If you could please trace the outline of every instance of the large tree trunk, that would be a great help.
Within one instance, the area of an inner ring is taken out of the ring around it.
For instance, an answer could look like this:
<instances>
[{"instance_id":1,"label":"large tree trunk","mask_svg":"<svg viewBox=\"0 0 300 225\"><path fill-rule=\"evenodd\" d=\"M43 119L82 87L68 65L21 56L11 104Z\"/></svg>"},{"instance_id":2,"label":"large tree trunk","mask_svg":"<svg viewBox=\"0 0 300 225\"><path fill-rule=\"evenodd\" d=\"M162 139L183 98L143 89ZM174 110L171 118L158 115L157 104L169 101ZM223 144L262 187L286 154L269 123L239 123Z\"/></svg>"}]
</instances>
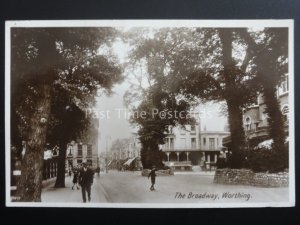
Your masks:
<instances>
[{"instance_id":1,"label":"large tree trunk","mask_svg":"<svg viewBox=\"0 0 300 225\"><path fill-rule=\"evenodd\" d=\"M60 147L60 149L58 159L58 165L57 176L55 184L55 188L61 188L65 187L65 171L66 153L67 143L61 143L59 147Z\"/></svg>"},{"instance_id":2,"label":"large tree trunk","mask_svg":"<svg viewBox=\"0 0 300 225\"><path fill-rule=\"evenodd\" d=\"M228 28L219 29L220 38L222 45L222 49L224 73L224 80L226 85L225 90L225 98L227 103L228 109L229 125L231 136L231 148L232 154L229 160L229 166L235 168L241 168L243 161L242 152L245 146L245 135L243 125L243 116L241 105L238 94L238 89L235 83L235 79L236 73L235 74L236 67L234 61L232 57L232 42L233 30Z\"/></svg>"},{"instance_id":3,"label":"large tree trunk","mask_svg":"<svg viewBox=\"0 0 300 225\"><path fill-rule=\"evenodd\" d=\"M155 167L160 168L163 166L161 154L160 153L158 144L156 143L146 142L148 143L142 143L142 147L141 158L142 164L144 169L149 169L153 166L157 166Z\"/></svg>"},{"instance_id":4,"label":"large tree trunk","mask_svg":"<svg viewBox=\"0 0 300 225\"><path fill-rule=\"evenodd\" d=\"M288 168L288 150L285 146L285 141L286 135L284 129L284 124L282 114L280 110L279 103L276 94L276 90L275 85L270 87L267 83L265 88L264 86L264 93L266 108L266 112L268 116L269 132L270 136L273 140L272 148L275 153L272 158L272 163L274 168L274 172L282 171L286 168Z\"/></svg>"},{"instance_id":5,"label":"large tree trunk","mask_svg":"<svg viewBox=\"0 0 300 225\"><path fill-rule=\"evenodd\" d=\"M282 114L280 110L280 106L276 95L276 90L275 86L271 87L265 87L264 89L264 93L266 108L266 112L268 116L269 132L270 136L273 140L273 146L274 150L278 151L282 151L284 148L285 137L284 126L283 118Z\"/></svg>"},{"instance_id":6,"label":"large tree trunk","mask_svg":"<svg viewBox=\"0 0 300 225\"><path fill-rule=\"evenodd\" d=\"M35 113L31 116L30 126L31 130L29 132L25 155L22 161L21 176L18 186L18 194L20 197L20 201L29 202L40 202L41 200L42 179L43 161L43 157L46 138L48 119L50 112L50 86L44 84L41 88L41 98L36 104L36 109Z\"/></svg>"},{"instance_id":7,"label":"large tree trunk","mask_svg":"<svg viewBox=\"0 0 300 225\"><path fill-rule=\"evenodd\" d=\"M245 134L243 126L243 117L242 110L235 100L233 99L231 100L227 100L228 111L229 119L229 125L231 136L231 142L230 149L232 153L229 164L230 164L230 167L237 168L241 168L243 163L243 151L245 147Z\"/></svg>"},{"instance_id":8,"label":"large tree trunk","mask_svg":"<svg viewBox=\"0 0 300 225\"><path fill-rule=\"evenodd\" d=\"M273 149L278 152L283 151L284 147L285 137L283 116L282 115L279 102L277 98L277 86L280 75L276 69L276 57L271 58L272 51L265 51L261 53L257 60L258 70L259 71L258 76L258 81L262 84L263 90L264 99L266 106L266 112L268 116L269 130L269 134L273 141Z\"/></svg>"},{"instance_id":9,"label":"large tree trunk","mask_svg":"<svg viewBox=\"0 0 300 225\"><path fill-rule=\"evenodd\" d=\"M266 105L266 112L268 116L267 120L269 128L269 136L273 141L272 148L275 152L272 163L275 171L281 171L288 167L288 150L285 146L285 141L286 135L284 129L284 123L282 113L280 109L280 105L277 96L277 88L278 80L280 76L276 68L276 62L277 56L273 56L273 58L271 58L272 51L265 51L261 53L257 60L258 70L258 80L262 85L263 89L264 101Z\"/></svg>"}]
</instances>

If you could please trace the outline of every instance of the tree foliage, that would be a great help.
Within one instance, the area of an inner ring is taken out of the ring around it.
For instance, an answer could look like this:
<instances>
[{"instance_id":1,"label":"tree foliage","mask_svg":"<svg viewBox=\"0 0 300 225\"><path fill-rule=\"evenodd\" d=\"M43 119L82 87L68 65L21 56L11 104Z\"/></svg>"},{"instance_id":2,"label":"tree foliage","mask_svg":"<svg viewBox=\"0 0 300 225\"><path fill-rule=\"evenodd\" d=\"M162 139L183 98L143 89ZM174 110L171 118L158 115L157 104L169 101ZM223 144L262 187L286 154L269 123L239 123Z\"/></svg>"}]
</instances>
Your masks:
<instances>
[{"instance_id":1,"label":"tree foliage","mask_svg":"<svg viewBox=\"0 0 300 225\"><path fill-rule=\"evenodd\" d=\"M195 123L194 119L189 116L189 110L194 103L192 95L187 102L185 97L177 93L172 93L169 86L168 71L169 69L167 52L170 46L166 46L162 36L166 33L157 33L157 35L162 35L160 39L152 39L147 37L147 31L142 29L139 33L141 35L135 37L133 44L134 47L130 55L131 63L133 66L130 75L133 75L137 82L132 84L131 90L124 95L125 101L129 105L135 116L131 120L132 123L137 125L139 129L138 133L142 146L142 150L141 154L142 162L144 168L149 168L154 165L160 168L163 168L162 159L162 155L158 146L164 143L170 126L181 125L188 123ZM137 102L139 104L133 104Z\"/></svg>"}]
</instances>

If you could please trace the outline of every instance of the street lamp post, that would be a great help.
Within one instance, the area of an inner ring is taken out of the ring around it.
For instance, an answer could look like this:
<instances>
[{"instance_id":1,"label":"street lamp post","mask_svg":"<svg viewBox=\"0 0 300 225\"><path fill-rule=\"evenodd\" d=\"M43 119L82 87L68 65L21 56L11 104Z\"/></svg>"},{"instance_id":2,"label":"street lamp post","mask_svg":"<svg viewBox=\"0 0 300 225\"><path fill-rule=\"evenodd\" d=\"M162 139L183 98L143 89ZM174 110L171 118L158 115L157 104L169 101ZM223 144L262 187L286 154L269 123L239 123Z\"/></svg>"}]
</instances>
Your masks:
<instances>
[{"instance_id":1,"label":"street lamp post","mask_svg":"<svg viewBox=\"0 0 300 225\"><path fill-rule=\"evenodd\" d=\"M107 136L106 138L106 155L105 159L106 169L106 173L108 173L107 166L108 166L107 163Z\"/></svg>"},{"instance_id":2,"label":"street lamp post","mask_svg":"<svg viewBox=\"0 0 300 225\"><path fill-rule=\"evenodd\" d=\"M118 171L122 170L121 169L121 147L119 150L119 154L118 167Z\"/></svg>"},{"instance_id":3,"label":"street lamp post","mask_svg":"<svg viewBox=\"0 0 300 225\"><path fill-rule=\"evenodd\" d=\"M106 138L106 161L105 159L106 163L106 173L108 173L108 146L107 139L111 137L107 135Z\"/></svg>"}]
</instances>

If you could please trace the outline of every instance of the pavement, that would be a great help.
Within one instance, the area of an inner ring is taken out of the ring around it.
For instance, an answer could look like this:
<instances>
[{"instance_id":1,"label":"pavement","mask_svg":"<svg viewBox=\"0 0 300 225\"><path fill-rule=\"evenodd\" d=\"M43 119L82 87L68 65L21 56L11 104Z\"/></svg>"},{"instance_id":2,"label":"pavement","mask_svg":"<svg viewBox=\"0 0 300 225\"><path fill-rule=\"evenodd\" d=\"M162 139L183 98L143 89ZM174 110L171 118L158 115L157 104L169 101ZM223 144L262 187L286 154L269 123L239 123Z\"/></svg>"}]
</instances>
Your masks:
<instances>
[{"instance_id":1,"label":"pavement","mask_svg":"<svg viewBox=\"0 0 300 225\"><path fill-rule=\"evenodd\" d=\"M288 188L269 188L238 185L222 185L213 183L214 172L176 172L174 176L157 176L155 187L156 191L150 191L150 180L145 177L141 176L141 172L122 171L107 171L109 173L101 172L100 177L95 176L94 184L92 187L92 202L103 203L177 203L249 203L288 202L289 192ZM71 177L66 177L66 188L55 189L52 184L42 190L42 202L78 202L82 202L80 190L71 190Z\"/></svg>"},{"instance_id":2,"label":"pavement","mask_svg":"<svg viewBox=\"0 0 300 225\"><path fill-rule=\"evenodd\" d=\"M43 186L45 186L42 190L42 194L41 196L42 202L55 203L82 203L82 193L80 189L78 190L75 185L74 190L72 190L73 183L72 182L72 178L71 176L67 176L65 180L65 188L54 188L55 180L48 182ZM91 189L91 203L95 203L102 202L104 203L107 202L105 195L107 195L101 184L98 175L94 176L94 180L93 185Z\"/></svg>"}]
</instances>

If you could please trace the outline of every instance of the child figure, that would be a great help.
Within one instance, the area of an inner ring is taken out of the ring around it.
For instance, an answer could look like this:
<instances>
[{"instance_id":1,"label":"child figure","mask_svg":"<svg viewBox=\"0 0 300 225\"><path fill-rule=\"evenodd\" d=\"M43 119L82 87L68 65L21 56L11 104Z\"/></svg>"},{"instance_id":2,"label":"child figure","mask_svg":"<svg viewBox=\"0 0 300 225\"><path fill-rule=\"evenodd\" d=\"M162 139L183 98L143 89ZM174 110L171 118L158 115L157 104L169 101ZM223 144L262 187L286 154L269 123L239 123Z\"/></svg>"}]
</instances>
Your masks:
<instances>
[{"instance_id":1,"label":"child figure","mask_svg":"<svg viewBox=\"0 0 300 225\"><path fill-rule=\"evenodd\" d=\"M75 184L77 188L77 189L81 189L78 187L78 171L76 170L74 170L73 183L72 189L73 191Z\"/></svg>"},{"instance_id":2,"label":"child figure","mask_svg":"<svg viewBox=\"0 0 300 225\"><path fill-rule=\"evenodd\" d=\"M150 172L148 176L148 180L150 176L151 178L151 185L150 189L151 191L155 190L154 187L156 175L155 171L155 169L156 171L155 166L153 166L151 171Z\"/></svg>"}]
</instances>

